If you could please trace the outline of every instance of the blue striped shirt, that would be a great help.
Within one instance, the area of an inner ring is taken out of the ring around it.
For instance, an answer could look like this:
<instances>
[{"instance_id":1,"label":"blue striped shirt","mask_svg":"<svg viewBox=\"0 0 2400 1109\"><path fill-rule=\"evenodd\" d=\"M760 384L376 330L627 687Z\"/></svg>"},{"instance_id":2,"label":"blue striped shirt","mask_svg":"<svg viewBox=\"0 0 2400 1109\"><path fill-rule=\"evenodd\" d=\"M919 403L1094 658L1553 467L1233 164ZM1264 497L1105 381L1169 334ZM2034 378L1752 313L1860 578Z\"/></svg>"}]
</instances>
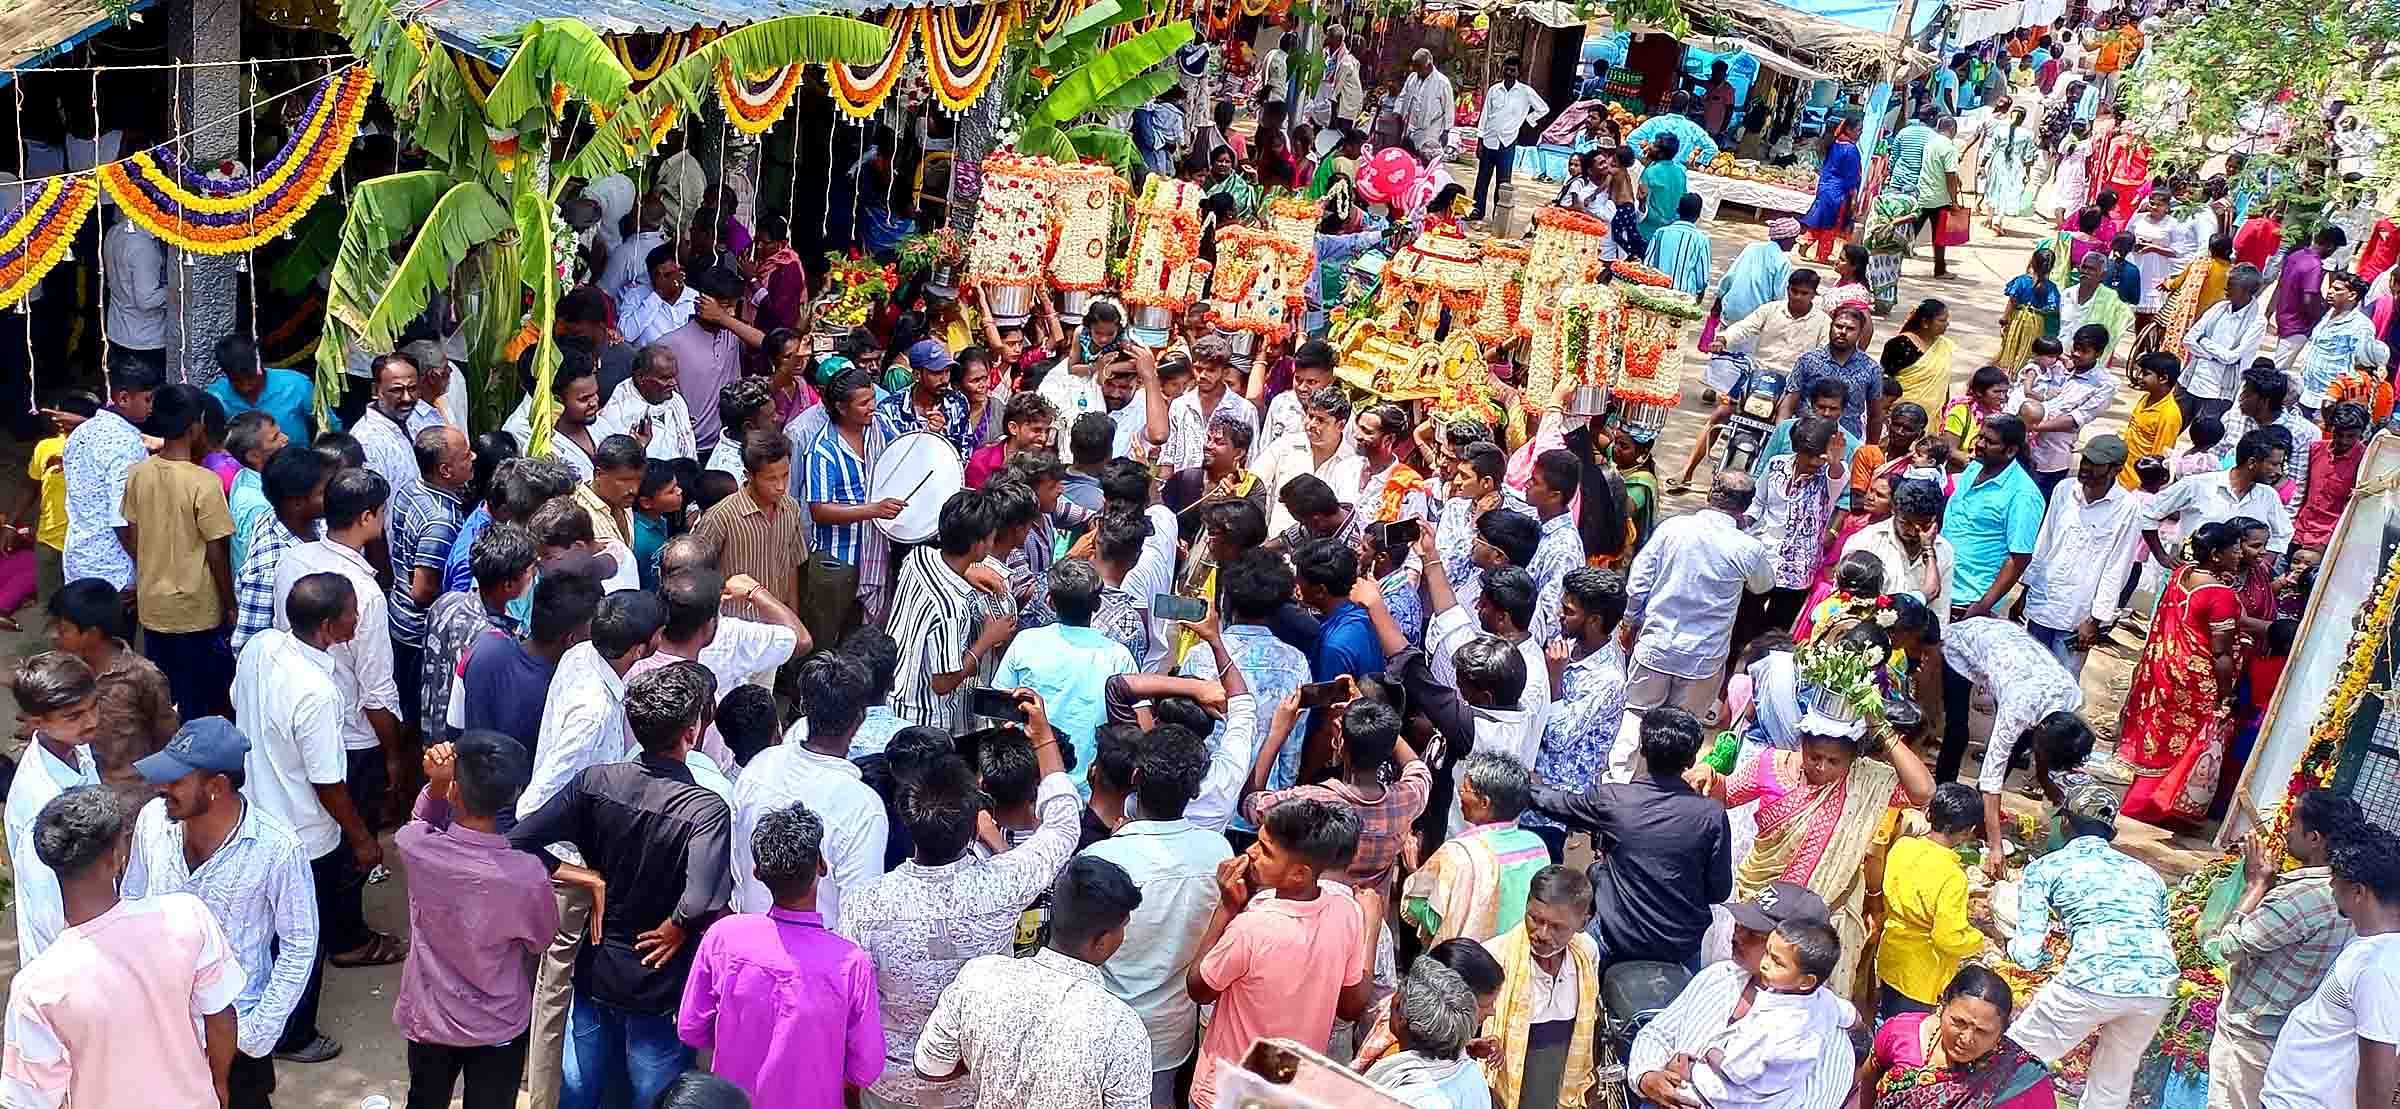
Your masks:
<instances>
[{"instance_id":1,"label":"blue striped shirt","mask_svg":"<svg viewBox=\"0 0 2400 1109\"><path fill-rule=\"evenodd\" d=\"M807 458L810 497L818 503L866 504L869 466L867 459L853 449L836 428L829 428L815 440ZM811 545L844 564L858 566L866 540L865 529L873 525L865 521L842 524L812 523ZM867 432L868 454L874 453L876 432Z\"/></svg>"},{"instance_id":2,"label":"blue striped shirt","mask_svg":"<svg viewBox=\"0 0 2400 1109\"><path fill-rule=\"evenodd\" d=\"M913 390L892 393L878 403L875 423L886 439L929 428L913 400ZM971 453L979 446L971 429L967 399L957 390L946 390L941 397L940 405L944 420L943 436L964 455Z\"/></svg>"},{"instance_id":3,"label":"blue striped shirt","mask_svg":"<svg viewBox=\"0 0 2400 1109\"><path fill-rule=\"evenodd\" d=\"M1658 231L1649 241L1645 263L1667 275L1678 291L1698 297L1707 288L1711 264L1710 244L1707 235L1691 222L1678 220Z\"/></svg>"}]
</instances>

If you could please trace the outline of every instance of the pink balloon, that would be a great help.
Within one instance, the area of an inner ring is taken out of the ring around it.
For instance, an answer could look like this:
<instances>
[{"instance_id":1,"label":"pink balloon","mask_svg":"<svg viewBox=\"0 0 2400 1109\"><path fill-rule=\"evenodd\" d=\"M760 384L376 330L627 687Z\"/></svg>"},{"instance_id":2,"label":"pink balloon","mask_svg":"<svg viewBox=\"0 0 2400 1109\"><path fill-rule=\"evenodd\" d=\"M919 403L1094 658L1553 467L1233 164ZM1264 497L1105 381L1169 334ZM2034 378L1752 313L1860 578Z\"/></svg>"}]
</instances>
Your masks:
<instances>
[{"instance_id":1,"label":"pink balloon","mask_svg":"<svg viewBox=\"0 0 2400 1109\"><path fill-rule=\"evenodd\" d=\"M1396 146L1376 151L1364 160L1357 172L1357 187L1360 198L1370 203L1388 204L1407 196L1423 173L1423 168L1409 152Z\"/></svg>"}]
</instances>

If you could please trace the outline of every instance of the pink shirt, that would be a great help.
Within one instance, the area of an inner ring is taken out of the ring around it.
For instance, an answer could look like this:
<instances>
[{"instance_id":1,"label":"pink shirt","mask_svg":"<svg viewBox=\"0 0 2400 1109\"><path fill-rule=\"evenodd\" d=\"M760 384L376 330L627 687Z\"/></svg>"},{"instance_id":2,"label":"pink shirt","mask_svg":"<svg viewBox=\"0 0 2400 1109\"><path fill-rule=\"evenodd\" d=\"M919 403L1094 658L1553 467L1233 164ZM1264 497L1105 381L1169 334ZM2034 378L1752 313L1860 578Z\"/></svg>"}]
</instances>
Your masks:
<instances>
[{"instance_id":1,"label":"pink shirt","mask_svg":"<svg viewBox=\"0 0 2400 1109\"><path fill-rule=\"evenodd\" d=\"M1286 901L1263 892L1230 922L1216 946L1203 955L1199 965L1204 983L1222 992L1202 1043L1191 1095L1192 1109L1210 1109L1215 1100L1216 1068L1227 1063L1237 1064L1253 1042L1264 1037L1287 1037L1322 1052L1326 1047L1341 989L1366 975L1362 916L1347 888L1321 879L1319 897L1305 902Z\"/></svg>"},{"instance_id":2,"label":"pink shirt","mask_svg":"<svg viewBox=\"0 0 2400 1109\"><path fill-rule=\"evenodd\" d=\"M95 919L70 928L18 973L11 986L5 1021L6 1048L0 1059L0 1102L13 1107L140 1106L149 1109L213 1109L217 1104L212 1076L196 1021L232 1006L246 979L219 925L199 898L181 892L123 902Z\"/></svg>"},{"instance_id":3,"label":"pink shirt","mask_svg":"<svg viewBox=\"0 0 2400 1109\"><path fill-rule=\"evenodd\" d=\"M775 908L764 914L739 914L720 919L702 938L682 999L677 1029L685 1045L714 1051L712 1070L756 1097L790 1109L842 1109L844 1086L871 1087L885 1070L885 1044L874 961L861 948L825 929L821 914Z\"/></svg>"},{"instance_id":4,"label":"pink shirt","mask_svg":"<svg viewBox=\"0 0 2400 1109\"><path fill-rule=\"evenodd\" d=\"M531 1012L531 982L524 972L529 956L545 951L557 930L558 911L546 867L535 855L513 849L506 838L452 823L449 802L422 789L415 804L412 821L394 834L394 851L409 880L409 949L393 1011L394 1024L411 1042L454 1047L478 1047L508 1042L528 1029Z\"/></svg>"}]
</instances>

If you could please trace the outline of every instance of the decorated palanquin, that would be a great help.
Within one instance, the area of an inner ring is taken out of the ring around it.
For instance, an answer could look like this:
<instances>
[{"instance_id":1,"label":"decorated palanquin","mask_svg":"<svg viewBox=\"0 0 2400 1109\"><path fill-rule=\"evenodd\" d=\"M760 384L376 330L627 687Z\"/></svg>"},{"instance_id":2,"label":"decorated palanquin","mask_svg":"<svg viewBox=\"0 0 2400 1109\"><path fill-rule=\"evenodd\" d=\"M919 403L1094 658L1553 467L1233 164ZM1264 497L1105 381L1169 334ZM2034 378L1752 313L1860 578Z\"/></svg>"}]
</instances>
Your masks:
<instances>
[{"instance_id":1,"label":"decorated palanquin","mask_svg":"<svg viewBox=\"0 0 2400 1109\"><path fill-rule=\"evenodd\" d=\"M1485 283L1484 297L1473 321L1475 336L1489 347L1505 346L1525 337L1529 334L1522 320L1524 277L1530 253L1528 244L1509 240L1493 240L1486 245L1482 261Z\"/></svg>"},{"instance_id":2,"label":"decorated palanquin","mask_svg":"<svg viewBox=\"0 0 2400 1109\"><path fill-rule=\"evenodd\" d=\"M1163 342L1174 317L1187 308L1204 285L1208 264L1198 259L1201 231L1199 204L1205 192L1195 184L1153 173L1135 203L1131 242L1120 292L1132 315L1129 323L1149 341Z\"/></svg>"},{"instance_id":3,"label":"decorated palanquin","mask_svg":"<svg viewBox=\"0 0 2400 1109\"><path fill-rule=\"evenodd\" d=\"M1307 260L1313 260L1313 245L1303 250L1271 230L1242 226L1225 226L1216 231L1217 263L1213 278L1212 293L1218 327L1227 333L1237 356L1247 356L1289 334L1294 316L1305 308Z\"/></svg>"},{"instance_id":4,"label":"decorated palanquin","mask_svg":"<svg viewBox=\"0 0 2400 1109\"><path fill-rule=\"evenodd\" d=\"M1606 222L1588 214L1562 208L1548 208L1535 213L1534 232L1524 264L1521 303L1530 307L1519 315L1522 330L1532 341L1528 354L1525 392L1528 404L1547 407L1557 386L1564 343L1559 335L1561 299L1570 290L1590 285L1599 273L1609 229Z\"/></svg>"},{"instance_id":5,"label":"decorated palanquin","mask_svg":"<svg viewBox=\"0 0 2400 1109\"><path fill-rule=\"evenodd\" d=\"M1054 236L1047 266L1049 285L1060 293L1062 316L1069 323L1079 322L1089 298L1109 286L1109 245L1115 228L1121 198L1130 190L1124 179L1106 165L1059 166L1055 180L1052 217Z\"/></svg>"},{"instance_id":6,"label":"decorated palanquin","mask_svg":"<svg viewBox=\"0 0 2400 1109\"><path fill-rule=\"evenodd\" d=\"M1616 372L1610 387L1620 421L1656 429L1681 400L1681 343L1686 326L1704 315L1694 297L1647 279L1654 276L1663 281L1663 275L1634 263L1610 263L1621 299L1614 342L1617 348Z\"/></svg>"},{"instance_id":7,"label":"decorated palanquin","mask_svg":"<svg viewBox=\"0 0 2400 1109\"><path fill-rule=\"evenodd\" d=\"M996 153L982 163L983 183L977 218L967 249L968 274L980 287L987 309L1002 323L1021 322L1031 314L1034 298L1042 293L1053 240L1054 208L1063 168L1047 159Z\"/></svg>"},{"instance_id":8,"label":"decorated palanquin","mask_svg":"<svg viewBox=\"0 0 2400 1109\"><path fill-rule=\"evenodd\" d=\"M1477 330L1491 284L1484 243L1436 229L1414 240L1383 267L1372 311L1337 336L1336 377L1353 387L1390 400L1426 400L1436 418L1454 418L1453 403L1477 411L1492 410L1488 364Z\"/></svg>"}]
</instances>

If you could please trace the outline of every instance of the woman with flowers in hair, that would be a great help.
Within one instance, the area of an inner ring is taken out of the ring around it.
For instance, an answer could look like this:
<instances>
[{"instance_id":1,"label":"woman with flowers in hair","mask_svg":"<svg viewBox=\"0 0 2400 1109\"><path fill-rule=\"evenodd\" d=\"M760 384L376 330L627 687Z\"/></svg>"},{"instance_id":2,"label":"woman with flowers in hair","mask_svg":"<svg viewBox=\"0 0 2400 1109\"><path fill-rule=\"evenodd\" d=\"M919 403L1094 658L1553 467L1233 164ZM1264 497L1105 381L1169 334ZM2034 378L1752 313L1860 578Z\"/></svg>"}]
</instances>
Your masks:
<instances>
[{"instance_id":1,"label":"woman with flowers in hair","mask_svg":"<svg viewBox=\"0 0 2400 1109\"><path fill-rule=\"evenodd\" d=\"M2232 522L2202 524L2184 545L2185 564L2172 574L2155 616L2121 716L2119 755L2134 767L2135 779L2123 807L2124 816L2150 823L2188 822L2207 815L2224 751L2223 723L2234 684L2242 600L2234 588L2246 558L2241 529Z\"/></svg>"},{"instance_id":2,"label":"woman with flowers in hair","mask_svg":"<svg viewBox=\"0 0 2400 1109\"><path fill-rule=\"evenodd\" d=\"M1733 807L1758 800L1756 841L1736 871L1734 900L1749 900L1777 881L1804 885L1824 899L1843 942L1843 958L1825 985L1858 1004L1854 988L1867 937L1868 859L1887 843L1890 809L1923 806L1932 794L1934 779L1918 756L1895 736L1887 720L1881 679L1899 613L1887 608L1856 622L1844 634L1801 650L1799 664L1805 710L1797 726L1798 749L1767 751L1724 779L1702 767L1690 773L1695 786Z\"/></svg>"}]
</instances>

